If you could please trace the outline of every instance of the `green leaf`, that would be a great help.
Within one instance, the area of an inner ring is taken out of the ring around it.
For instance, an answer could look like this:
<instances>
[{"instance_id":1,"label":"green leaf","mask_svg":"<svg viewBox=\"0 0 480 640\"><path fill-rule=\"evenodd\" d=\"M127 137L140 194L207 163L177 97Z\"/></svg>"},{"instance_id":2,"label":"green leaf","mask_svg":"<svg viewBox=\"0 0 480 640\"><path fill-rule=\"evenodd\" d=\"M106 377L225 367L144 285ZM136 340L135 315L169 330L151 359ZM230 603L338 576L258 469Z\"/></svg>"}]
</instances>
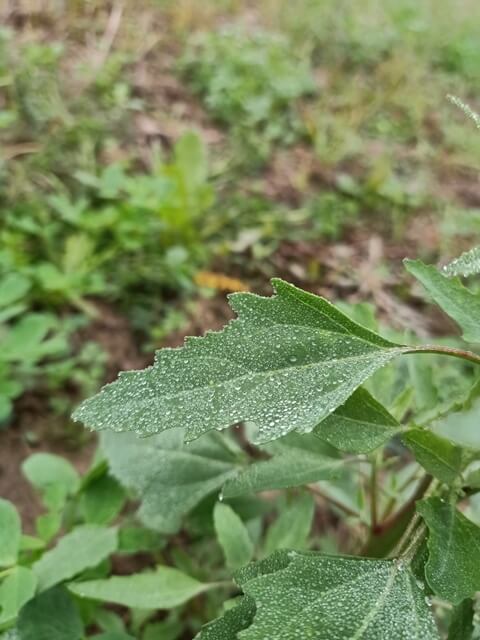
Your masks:
<instances>
[{"instance_id":1,"label":"green leaf","mask_svg":"<svg viewBox=\"0 0 480 640\"><path fill-rule=\"evenodd\" d=\"M417 461L432 475L447 484L452 484L460 477L464 464L464 458L462 449L448 440L437 435L430 431L419 429L413 429L402 436L403 441L413 452Z\"/></svg>"},{"instance_id":2,"label":"green leaf","mask_svg":"<svg viewBox=\"0 0 480 640\"><path fill-rule=\"evenodd\" d=\"M200 503L207 495L220 490L225 481L234 473L236 468L233 456L224 445L220 434L209 434L196 442L184 445L183 430L175 429L154 437L139 439L133 434L120 434L108 433L102 434L101 445L110 465L110 472L125 487L135 491L142 500L138 516L146 526L164 533L174 533L181 527L184 516Z\"/></svg>"},{"instance_id":3,"label":"green leaf","mask_svg":"<svg viewBox=\"0 0 480 640\"><path fill-rule=\"evenodd\" d=\"M443 273L448 276L468 276L480 273L480 246L477 246L466 252L443 267Z\"/></svg>"},{"instance_id":4,"label":"green leaf","mask_svg":"<svg viewBox=\"0 0 480 640\"><path fill-rule=\"evenodd\" d=\"M473 601L470 599L466 599L456 606L453 610L448 631L448 640L472 640L474 631L473 621L474 613Z\"/></svg>"},{"instance_id":5,"label":"green leaf","mask_svg":"<svg viewBox=\"0 0 480 640\"><path fill-rule=\"evenodd\" d=\"M0 279L0 308L4 308L17 302L25 296L30 287L30 281L22 275L16 273L12 273Z\"/></svg>"},{"instance_id":6,"label":"green leaf","mask_svg":"<svg viewBox=\"0 0 480 640\"><path fill-rule=\"evenodd\" d=\"M71 464L65 459L59 456L48 453L38 453L30 456L22 465L22 471L25 476L34 487L42 493L46 506L53 509L61 509L67 496L73 494L77 491L80 484L80 479L78 474Z\"/></svg>"},{"instance_id":7,"label":"green leaf","mask_svg":"<svg viewBox=\"0 0 480 640\"><path fill-rule=\"evenodd\" d=\"M23 567L15 567L14 571L10 572L0 585L0 629L8 625L13 623L23 605L33 598L37 584L37 580L34 574L30 569Z\"/></svg>"},{"instance_id":8,"label":"green leaf","mask_svg":"<svg viewBox=\"0 0 480 640\"><path fill-rule=\"evenodd\" d=\"M136 640L133 636L122 632L112 631L113 632L108 632L92 636L93 639L100 640Z\"/></svg>"},{"instance_id":9,"label":"green leaf","mask_svg":"<svg viewBox=\"0 0 480 640\"><path fill-rule=\"evenodd\" d=\"M373 639L385 638L399 640L440 640L430 609L425 599L425 592L418 586L416 577L409 568L397 560L376 560L348 557L330 557L315 553L301 553L290 551L275 554L257 569L255 565L244 572L239 572L237 579L245 594L255 602L256 611L252 624L241 633L242 640L264 640L271 637L280 640L297 640L301 638L312 638L316 640Z\"/></svg>"},{"instance_id":10,"label":"green leaf","mask_svg":"<svg viewBox=\"0 0 480 640\"><path fill-rule=\"evenodd\" d=\"M44 590L66 580L70 579L85 570L96 566L117 549L117 530L94 525L83 525L77 527L58 542L57 546L47 552L33 565L33 569L38 579L39 590Z\"/></svg>"},{"instance_id":11,"label":"green leaf","mask_svg":"<svg viewBox=\"0 0 480 640\"><path fill-rule=\"evenodd\" d=\"M268 530L265 542L265 553L269 554L279 549L291 548L302 549L307 546L307 541L311 528L314 515L314 501L311 494L305 494L296 497L293 503L281 511L276 521L272 524Z\"/></svg>"},{"instance_id":12,"label":"green leaf","mask_svg":"<svg viewBox=\"0 0 480 640\"><path fill-rule=\"evenodd\" d=\"M480 451L480 431L478 427L480 415L480 382L477 382L470 391L466 399L450 408L450 410L431 425L432 431L441 436L464 448L469 448L475 451Z\"/></svg>"},{"instance_id":13,"label":"green leaf","mask_svg":"<svg viewBox=\"0 0 480 640\"><path fill-rule=\"evenodd\" d=\"M464 340L471 342L480 342L480 296L473 294L456 279L450 280L439 272L435 267L425 264L419 260L406 260L405 265L408 271L420 281L435 301L462 329Z\"/></svg>"},{"instance_id":14,"label":"green leaf","mask_svg":"<svg viewBox=\"0 0 480 640\"><path fill-rule=\"evenodd\" d=\"M402 429L397 420L378 402L365 390L361 388L355 391L349 399L332 414L323 420L314 430L315 435L324 440L341 451L353 453L368 453L383 445Z\"/></svg>"},{"instance_id":15,"label":"green leaf","mask_svg":"<svg viewBox=\"0 0 480 640\"><path fill-rule=\"evenodd\" d=\"M222 493L223 497L228 498L274 489L280 489L298 486L332 478L337 474L344 463L340 458L325 456L325 446L321 441L310 434L301 435L296 433L292 433L285 437L264 447L272 456L269 460L256 462L243 469L226 481Z\"/></svg>"},{"instance_id":16,"label":"green leaf","mask_svg":"<svg viewBox=\"0 0 480 640\"><path fill-rule=\"evenodd\" d=\"M197 640L232 640L236 638L238 633L246 628L252 623L256 608L253 600L250 597L242 596L239 604L226 612L223 616L211 622L203 627Z\"/></svg>"},{"instance_id":17,"label":"green leaf","mask_svg":"<svg viewBox=\"0 0 480 640\"><path fill-rule=\"evenodd\" d=\"M113 576L104 580L94 580L69 584L69 590L80 597L107 602L140 609L170 609L180 605L199 594L216 585L204 584L172 567L159 567L156 571L126 576Z\"/></svg>"},{"instance_id":18,"label":"green leaf","mask_svg":"<svg viewBox=\"0 0 480 640\"><path fill-rule=\"evenodd\" d=\"M17 625L20 640L81 640L83 636L83 624L77 609L72 599L63 587L57 587L38 595L24 606L20 612Z\"/></svg>"},{"instance_id":19,"label":"green leaf","mask_svg":"<svg viewBox=\"0 0 480 640\"><path fill-rule=\"evenodd\" d=\"M429 559L425 568L425 573L428 583L437 595L455 604L459 604L463 600L473 596L476 591L480 590L480 563L476 561L480 553L480 528L468 519L456 509L454 505L443 501L439 498L434 497L417 503L417 510L424 520L429 530L428 548L429 552Z\"/></svg>"},{"instance_id":20,"label":"green leaf","mask_svg":"<svg viewBox=\"0 0 480 640\"><path fill-rule=\"evenodd\" d=\"M115 479L108 475L104 474L88 483L88 484L82 492L80 503L85 520L89 523L100 524L107 524L113 520L120 512L125 502L126 497L123 489Z\"/></svg>"},{"instance_id":21,"label":"green leaf","mask_svg":"<svg viewBox=\"0 0 480 640\"><path fill-rule=\"evenodd\" d=\"M177 426L187 428L187 438L191 440L212 429L222 429L242 421L251 421L257 425L259 443L275 439L294 430L309 432L348 398L372 373L409 348L393 344L352 321L324 299L305 292L277 278L272 282L277 294L269 299L246 293L236 294L230 298L232 306L239 316L221 332L207 334L204 338L187 338L184 348L159 350L153 366L143 371L122 373L116 382L106 386L98 395L84 402L73 416L93 429L111 429L147 435Z\"/></svg>"},{"instance_id":22,"label":"green leaf","mask_svg":"<svg viewBox=\"0 0 480 640\"><path fill-rule=\"evenodd\" d=\"M184 175L186 181L190 184L197 186L201 185L206 182L208 175L208 160L206 147L203 143L199 135L193 132L186 132L178 141L175 145L174 154L175 152L175 162Z\"/></svg>"},{"instance_id":23,"label":"green leaf","mask_svg":"<svg viewBox=\"0 0 480 640\"><path fill-rule=\"evenodd\" d=\"M20 518L16 509L12 503L4 499L0 498L0 567L7 567L16 564L21 538L21 523Z\"/></svg>"},{"instance_id":24,"label":"green leaf","mask_svg":"<svg viewBox=\"0 0 480 640\"><path fill-rule=\"evenodd\" d=\"M225 555L227 566L232 569L237 569L245 565L252 559L253 553L253 545L247 530L241 519L229 505L220 503L216 503L214 510L214 523L217 537Z\"/></svg>"}]
</instances>

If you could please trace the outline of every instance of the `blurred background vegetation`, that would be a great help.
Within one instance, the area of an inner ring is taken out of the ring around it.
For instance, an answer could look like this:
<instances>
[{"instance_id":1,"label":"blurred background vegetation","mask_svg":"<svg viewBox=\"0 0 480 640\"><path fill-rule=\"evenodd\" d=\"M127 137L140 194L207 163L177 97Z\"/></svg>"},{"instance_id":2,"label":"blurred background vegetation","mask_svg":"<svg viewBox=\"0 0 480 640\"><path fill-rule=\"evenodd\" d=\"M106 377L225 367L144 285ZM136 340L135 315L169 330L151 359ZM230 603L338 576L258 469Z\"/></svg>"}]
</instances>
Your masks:
<instances>
[{"instance_id":1,"label":"blurred background vegetation","mask_svg":"<svg viewBox=\"0 0 480 640\"><path fill-rule=\"evenodd\" d=\"M433 317L402 270L401 259L408 255L441 262L480 241L480 138L472 122L446 100L446 94L455 94L476 108L480 89L480 4L475 0L295 0L201 0L78 0L3 1L0 13L0 418L4 472L37 447L65 451L81 466L84 446L91 437L69 421L71 408L122 369L145 366L160 345L180 345L183 335L221 326L229 316L224 293L241 289L269 292L268 278L274 274L349 306L366 325L375 322L370 304L376 306L379 322L423 336L454 331L445 318ZM15 472L3 473L1 493L10 497L18 490Z\"/></svg>"}]
</instances>

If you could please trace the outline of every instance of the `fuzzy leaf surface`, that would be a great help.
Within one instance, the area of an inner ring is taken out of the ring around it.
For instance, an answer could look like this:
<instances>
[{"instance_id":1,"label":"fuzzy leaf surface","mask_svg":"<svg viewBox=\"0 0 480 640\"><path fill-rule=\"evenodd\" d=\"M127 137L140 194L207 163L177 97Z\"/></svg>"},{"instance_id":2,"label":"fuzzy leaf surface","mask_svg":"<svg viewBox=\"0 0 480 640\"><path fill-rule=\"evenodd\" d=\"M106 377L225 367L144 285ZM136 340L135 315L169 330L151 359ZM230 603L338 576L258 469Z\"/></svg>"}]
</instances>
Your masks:
<instances>
[{"instance_id":1,"label":"fuzzy leaf surface","mask_svg":"<svg viewBox=\"0 0 480 640\"><path fill-rule=\"evenodd\" d=\"M111 474L125 487L134 491L142 500L138 515L144 525L163 533L174 533L180 528L183 518L204 498L215 491L219 492L224 483L237 469L234 457L222 443L222 434L208 434L197 441L185 445L183 430L175 429L155 436L141 439L132 434L103 433L101 441L102 449L109 462Z\"/></svg>"},{"instance_id":2,"label":"fuzzy leaf surface","mask_svg":"<svg viewBox=\"0 0 480 640\"><path fill-rule=\"evenodd\" d=\"M428 430L417 429L413 429L404 434L402 438L404 442L413 452L417 461L426 469L428 473L447 484L452 484L459 476L462 470L464 459L462 448L446 439Z\"/></svg>"},{"instance_id":3,"label":"fuzzy leaf surface","mask_svg":"<svg viewBox=\"0 0 480 640\"><path fill-rule=\"evenodd\" d=\"M197 636L197 640L232 640L238 638L238 633L248 627L253 620L255 612L255 605L252 599L243 595L238 605L229 610L221 617L209 623L203 627L201 633Z\"/></svg>"},{"instance_id":4,"label":"fuzzy leaf surface","mask_svg":"<svg viewBox=\"0 0 480 640\"><path fill-rule=\"evenodd\" d=\"M448 276L462 276L466 277L480 273L480 246L477 246L463 253L457 258L453 260L443 268L443 273Z\"/></svg>"},{"instance_id":5,"label":"fuzzy leaf surface","mask_svg":"<svg viewBox=\"0 0 480 640\"><path fill-rule=\"evenodd\" d=\"M222 492L224 497L229 498L268 490L281 489L303 485L334 477L344 465L343 460L337 457L326 456L325 450L326 446L311 434L301 435L297 433L291 433L285 437L269 444L264 447L266 451L272 455L271 459L252 463L227 480Z\"/></svg>"},{"instance_id":6,"label":"fuzzy leaf surface","mask_svg":"<svg viewBox=\"0 0 480 640\"><path fill-rule=\"evenodd\" d=\"M245 594L255 602L256 612L251 625L236 635L239 640L262 640L269 638L280 640L296 640L301 637L315 640L380 640L384 638L399 640L440 640L430 609L425 601L425 593L417 584L417 579L408 567L403 567L395 560L376 560L348 557L330 557L315 553L301 553L289 551L276 554L267 560L269 564L260 563L258 571L255 566L239 573L237 579Z\"/></svg>"},{"instance_id":7,"label":"fuzzy leaf surface","mask_svg":"<svg viewBox=\"0 0 480 640\"><path fill-rule=\"evenodd\" d=\"M425 568L425 574L429 584L437 595L457 605L465 599L473 596L476 591L480 590L480 564L477 560L480 556L480 528L456 509L454 505L444 502L439 498L433 497L417 503L417 510L424 520L429 530L428 548L429 552L429 558Z\"/></svg>"},{"instance_id":8,"label":"fuzzy leaf surface","mask_svg":"<svg viewBox=\"0 0 480 640\"><path fill-rule=\"evenodd\" d=\"M109 429L147 435L175 427L185 427L187 439L194 439L212 429L220 430L242 421L251 421L258 426L257 442L268 442L292 431L309 432L339 406L373 373L409 348L392 343L354 322L324 299L301 290L276 278L273 283L277 295L267 298L248 293L234 294L230 304L239 317L220 332L207 334L201 338L188 338L182 348L159 350L153 366L145 370L122 373L116 381L82 404L73 416L94 430Z\"/></svg>"},{"instance_id":9,"label":"fuzzy leaf surface","mask_svg":"<svg viewBox=\"0 0 480 640\"><path fill-rule=\"evenodd\" d=\"M421 260L405 260L406 269L419 280L434 300L462 329L464 339L469 342L480 342L480 296L471 292L457 279L450 279L443 275L433 266L424 264Z\"/></svg>"},{"instance_id":10,"label":"fuzzy leaf surface","mask_svg":"<svg viewBox=\"0 0 480 640\"><path fill-rule=\"evenodd\" d=\"M384 444L403 428L397 420L377 401L364 388L358 388L344 404L337 408L335 412L323 420L314 430L315 435L341 451L352 453L369 453Z\"/></svg>"}]
</instances>

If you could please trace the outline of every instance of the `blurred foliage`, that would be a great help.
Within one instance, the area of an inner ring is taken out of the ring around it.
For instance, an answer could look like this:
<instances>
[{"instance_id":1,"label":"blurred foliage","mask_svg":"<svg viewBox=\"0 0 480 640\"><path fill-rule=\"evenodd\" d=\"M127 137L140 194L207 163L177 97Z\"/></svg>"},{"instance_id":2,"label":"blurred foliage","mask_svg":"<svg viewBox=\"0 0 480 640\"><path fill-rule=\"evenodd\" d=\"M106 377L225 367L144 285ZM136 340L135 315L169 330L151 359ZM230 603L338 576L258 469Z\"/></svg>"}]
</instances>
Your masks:
<instances>
[{"instance_id":1,"label":"blurred foliage","mask_svg":"<svg viewBox=\"0 0 480 640\"><path fill-rule=\"evenodd\" d=\"M300 136L303 130L302 122L295 101L302 96L314 94L315 86L309 61L306 56L300 56L290 45L286 37L264 31L229 27L217 32L202 34L193 39L182 59L180 68L194 91L202 96L206 107L219 122L228 126L242 151L249 154L249 160L266 160L274 143L290 144Z\"/></svg>"}]
</instances>

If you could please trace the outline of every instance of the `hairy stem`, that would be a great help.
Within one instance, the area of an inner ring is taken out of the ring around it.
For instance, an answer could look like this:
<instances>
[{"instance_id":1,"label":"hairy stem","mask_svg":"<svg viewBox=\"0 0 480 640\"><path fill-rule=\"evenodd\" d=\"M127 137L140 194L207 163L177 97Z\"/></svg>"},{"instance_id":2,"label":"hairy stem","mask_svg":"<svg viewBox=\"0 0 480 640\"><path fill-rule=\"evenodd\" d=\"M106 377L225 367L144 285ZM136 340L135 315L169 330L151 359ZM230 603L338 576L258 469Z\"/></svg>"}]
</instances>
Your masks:
<instances>
[{"instance_id":1,"label":"hairy stem","mask_svg":"<svg viewBox=\"0 0 480 640\"><path fill-rule=\"evenodd\" d=\"M474 363L480 365L480 355L471 351L437 345L420 345L416 346L412 346L411 349L405 352L406 354L425 353L429 353L445 355L460 358Z\"/></svg>"}]
</instances>

